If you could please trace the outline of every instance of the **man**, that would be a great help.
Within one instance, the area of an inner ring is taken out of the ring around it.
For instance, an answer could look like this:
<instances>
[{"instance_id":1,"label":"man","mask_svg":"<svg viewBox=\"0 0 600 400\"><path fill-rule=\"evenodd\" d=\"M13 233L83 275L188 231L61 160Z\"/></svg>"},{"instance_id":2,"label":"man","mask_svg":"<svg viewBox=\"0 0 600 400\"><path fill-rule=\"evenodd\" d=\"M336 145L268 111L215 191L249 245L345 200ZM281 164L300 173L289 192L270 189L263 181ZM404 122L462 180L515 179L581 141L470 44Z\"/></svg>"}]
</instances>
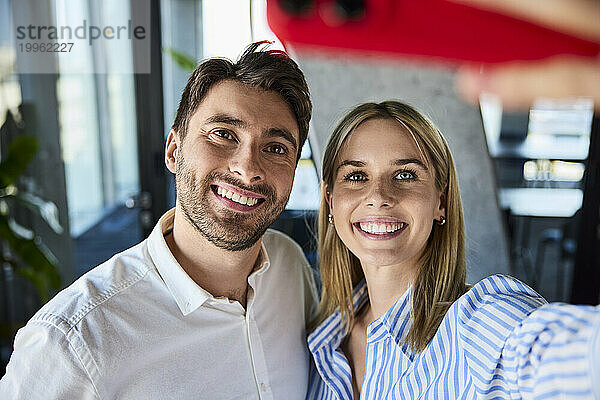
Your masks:
<instances>
[{"instance_id":1,"label":"man","mask_svg":"<svg viewBox=\"0 0 600 400\"><path fill-rule=\"evenodd\" d=\"M297 161L307 133L312 108L304 76L295 63L283 52L261 49L261 43L254 43L235 64L222 59L211 59L200 64L190 77L181 100L174 124L166 142L165 162L168 169L176 175L177 206L162 216L148 239L90 271L44 306L16 336L14 352L0 385L0 399L132 398L139 399L304 399L310 358L305 345L305 326L316 300L310 270L299 246L281 233L266 230L284 209L290 193Z\"/></svg>"}]
</instances>

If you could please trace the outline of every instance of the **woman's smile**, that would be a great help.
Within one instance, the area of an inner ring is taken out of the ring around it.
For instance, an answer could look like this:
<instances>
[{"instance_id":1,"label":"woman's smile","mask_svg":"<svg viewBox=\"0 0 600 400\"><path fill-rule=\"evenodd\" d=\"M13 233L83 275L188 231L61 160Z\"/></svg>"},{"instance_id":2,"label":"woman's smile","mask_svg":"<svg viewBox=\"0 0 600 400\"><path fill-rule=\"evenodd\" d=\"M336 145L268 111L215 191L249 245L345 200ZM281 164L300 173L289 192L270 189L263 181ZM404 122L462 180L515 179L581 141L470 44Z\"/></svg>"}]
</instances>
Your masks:
<instances>
[{"instance_id":1,"label":"woman's smile","mask_svg":"<svg viewBox=\"0 0 600 400\"><path fill-rule=\"evenodd\" d=\"M396 218L390 217L366 217L360 219L352 224L357 232L364 237L371 240L389 240L398 236L407 228L408 224Z\"/></svg>"}]
</instances>

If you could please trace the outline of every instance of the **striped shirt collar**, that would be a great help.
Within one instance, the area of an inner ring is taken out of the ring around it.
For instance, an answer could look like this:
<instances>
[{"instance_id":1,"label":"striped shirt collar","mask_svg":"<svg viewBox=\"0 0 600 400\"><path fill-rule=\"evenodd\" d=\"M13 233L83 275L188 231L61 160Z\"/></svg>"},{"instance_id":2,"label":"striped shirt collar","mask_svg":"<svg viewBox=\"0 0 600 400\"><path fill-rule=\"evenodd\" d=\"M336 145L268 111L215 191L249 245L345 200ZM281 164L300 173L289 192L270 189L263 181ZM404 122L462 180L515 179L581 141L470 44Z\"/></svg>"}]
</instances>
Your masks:
<instances>
[{"instance_id":1,"label":"striped shirt collar","mask_svg":"<svg viewBox=\"0 0 600 400\"><path fill-rule=\"evenodd\" d=\"M386 313L369 324L367 331L367 342L372 343L381 340L388 335L392 337L398 346L401 346L403 351L410 356L412 355L407 346L403 344L412 324L412 303L411 298L412 286L405 292ZM311 352L315 353L323 347L327 347L333 350L339 348L345 337L344 326L341 314L339 309L324 320L308 337L308 344ZM355 288L353 294L353 302L355 314L362 308L369 299L366 281L363 279Z\"/></svg>"},{"instance_id":2,"label":"striped shirt collar","mask_svg":"<svg viewBox=\"0 0 600 400\"><path fill-rule=\"evenodd\" d=\"M381 334L378 334L383 330L393 338L399 346L404 341L412 324L412 305L411 296L412 286L410 286L406 292L401 296L385 314L371 323L368 328L367 333L367 339L370 344L381 339Z\"/></svg>"}]
</instances>

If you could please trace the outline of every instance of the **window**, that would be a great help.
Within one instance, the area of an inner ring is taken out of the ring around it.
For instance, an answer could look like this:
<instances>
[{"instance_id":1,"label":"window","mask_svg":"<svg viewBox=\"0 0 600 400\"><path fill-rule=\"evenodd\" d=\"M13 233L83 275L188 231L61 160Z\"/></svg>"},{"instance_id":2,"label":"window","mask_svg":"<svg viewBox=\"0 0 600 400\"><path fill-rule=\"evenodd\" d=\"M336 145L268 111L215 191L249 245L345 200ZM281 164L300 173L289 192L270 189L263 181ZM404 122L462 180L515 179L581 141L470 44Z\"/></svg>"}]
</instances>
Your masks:
<instances>
[{"instance_id":1,"label":"window","mask_svg":"<svg viewBox=\"0 0 600 400\"><path fill-rule=\"evenodd\" d=\"M15 60L16 56L11 37L12 22L11 17L10 0L0 0L0 126L4 123L7 111L16 109L21 102L20 88L17 75L15 73Z\"/></svg>"},{"instance_id":2,"label":"window","mask_svg":"<svg viewBox=\"0 0 600 400\"><path fill-rule=\"evenodd\" d=\"M59 75L57 87L62 150L65 167L71 234L76 238L96 223L116 206L138 191L139 183L136 136L134 83L132 74L118 73L124 63L132 64L132 51L129 41L112 41L110 49L99 45L80 47L77 57L67 59L59 57ZM56 23L60 26L78 26L85 20L98 25L106 21L115 26L129 19L129 3L116 0L106 0L102 2L88 2L57 0L55 4Z\"/></svg>"},{"instance_id":3,"label":"window","mask_svg":"<svg viewBox=\"0 0 600 400\"><path fill-rule=\"evenodd\" d=\"M568 300L571 272L574 265L583 201L583 183L590 144L590 133L593 115L593 102L588 99L540 100L526 113L503 112L501 105L493 97L484 96L481 100L481 109L489 150L495 164L499 187L498 194L500 206L504 209L511 243L510 252L514 275L525 281L549 300L562 301Z\"/></svg>"}]
</instances>

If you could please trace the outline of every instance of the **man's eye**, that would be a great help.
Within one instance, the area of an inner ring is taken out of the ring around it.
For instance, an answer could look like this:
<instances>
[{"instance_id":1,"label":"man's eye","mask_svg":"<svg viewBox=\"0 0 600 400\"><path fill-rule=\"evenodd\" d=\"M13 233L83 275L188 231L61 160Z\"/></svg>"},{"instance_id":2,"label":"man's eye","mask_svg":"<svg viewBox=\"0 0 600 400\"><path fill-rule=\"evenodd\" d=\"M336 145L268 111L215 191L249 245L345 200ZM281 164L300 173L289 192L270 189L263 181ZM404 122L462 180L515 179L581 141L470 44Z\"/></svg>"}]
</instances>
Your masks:
<instances>
[{"instance_id":1,"label":"man's eye","mask_svg":"<svg viewBox=\"0 0 600 400\"><path fill-rule=\"evenodd\" d=\"M273 145L269 145L266 149L267 152L269 152L277 154L285 154L287 153L287 149L285 146L278 144L271 144Z\"/></svg>"},{"instance_id":2,"label":"man's eye","mask_svg":"<svg viewBox=\"0 0 600 400\"><path fill-rule=\"evenodd\" d=\"M366 180L366 176L362 173L353 172L344 176L344 180L346 181L353 182L357 182Z\"/></svg>"},{"instance_id":3,"label":"man's eye","mask_svg":"<svg viewBox=\"0 0 600 400\"><path fill-rule=\"evenodd\" d=\"M400 180L412 180L416 179L416 172L411 170L403 170L405 171L400 171L395 177L395 179Z\"/></svg>"},{"instance_id":4,"label":"man's eye","mask_svg":"<svg viewBox=\"0 0 600 400\"><path fill-rule=\"evenodd\" d=\"M233 135L231 131L224 129L215 129L211 131L211 133L225 139L230 140L235 140L235 136Z\"/></svg>"}]
</instances>

